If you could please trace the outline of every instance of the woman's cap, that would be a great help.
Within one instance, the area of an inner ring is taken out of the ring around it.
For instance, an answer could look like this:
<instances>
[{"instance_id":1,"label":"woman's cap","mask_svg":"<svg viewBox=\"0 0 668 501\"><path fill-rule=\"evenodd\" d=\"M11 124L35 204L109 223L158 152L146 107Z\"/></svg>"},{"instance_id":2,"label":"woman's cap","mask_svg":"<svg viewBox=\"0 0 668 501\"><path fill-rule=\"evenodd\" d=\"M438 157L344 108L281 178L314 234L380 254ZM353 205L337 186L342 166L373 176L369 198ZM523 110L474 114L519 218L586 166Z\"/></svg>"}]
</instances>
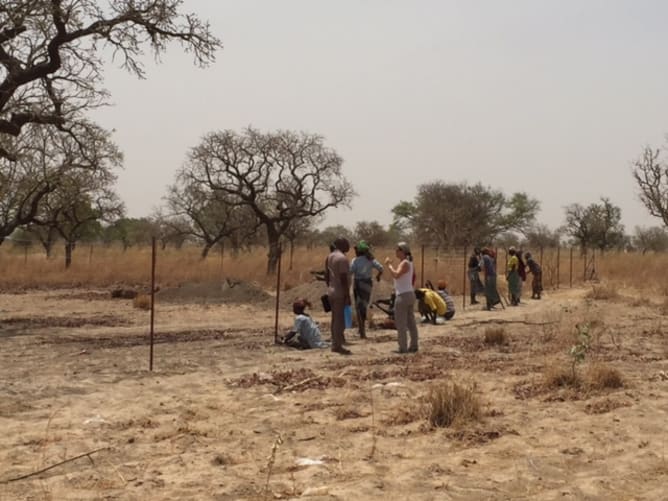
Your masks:
<instances>
[{"instance_id":1,"label":"woman's cap","mask_svg":"<svg viewBox=\"0 0 668 501\"><path fill-rule=\"evenodd\" d=\"M401 250L404 254L411 254L410 249L410 248L406 242L399 242L397 245L397 249Z\"/></svg>"},{"instance_id":2,"label":"woman's cap","mask_svg":"<svg viewBox=\"0 0 668 501\"><path fill-rule=\"evenodd\" d=\"M358 251L363 253L369 251L370 248L368 244L365 240L360 240L357 245L356 247Z\"/></svg>"}]
</instances>

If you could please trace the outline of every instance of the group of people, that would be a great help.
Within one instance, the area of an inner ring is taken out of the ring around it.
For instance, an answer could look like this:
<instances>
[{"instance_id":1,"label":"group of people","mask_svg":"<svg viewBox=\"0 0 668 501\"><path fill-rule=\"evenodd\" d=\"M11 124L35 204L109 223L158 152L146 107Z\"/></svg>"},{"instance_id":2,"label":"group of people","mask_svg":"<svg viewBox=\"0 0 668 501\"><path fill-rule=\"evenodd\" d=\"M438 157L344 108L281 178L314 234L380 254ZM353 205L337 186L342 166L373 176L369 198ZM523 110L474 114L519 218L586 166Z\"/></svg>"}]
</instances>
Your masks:
<instances>
[{"instance_id":1,"label":"group of people","mask_svg":"<svg viewBox=\"0 0 668 501\"><path fill-rule=\"evenodd\" d=\"M490 310L494 309L496 305L502 303L497 287L496 255L493 249L486 248L480 249L476 247L468 262L468 275L470 283L471 304L479 304L475 296L483 292L486 300L485 309ZM508 257L505 276L507 280L511 306L518 306L521 300L522 284L527 280L527 272L532 274L532 299L541 299L542 289L542 270L540 266L533 258L530 252L525 252L523 261L522 252L511 246L508 250ZM484 285L480 278L480 271L484 276Z\"/></svg>"},{"instance_id":2,"label":"group of people","mask_svg":"<svg viewBox=\"0 0 668 501\"><path fill-rule=\"evenodd\" d=\"M332 249L326 260L325 279L327 286L327 297L331 313L331 351L346 355L351 351L344 347L345 315L345 308L352 306L350 291L352 278L352 288L358 321L360 337L366 337L366 321L373 283L373 274L375 269L377 282L385 269L373 256L367 243L361 240L355 247L356 256L351 265L345 255L350 249L350 242L344 238L338 238L334 241ZM414 288L415 274L412 255L409 246L403 241L396 246L395 254L398 261L396 268L389 257L385 260L385 264L394 281L395 298L394 305L394 319L398 335L398 353L418 352L418 332L414 314L416 296Z\"/></svg>"},{"instance_id":3,"label":"group of people","mask_svg":"<svg viewBox=\"0 0 668 501\"><path fill-rule=\"evenodd\" d=\"M385 259L385 267L374 257L368 244L361 240L355 247L355 257L350 264L346 255L350 249L350 242L344 238L337 238L330 247L330 253L326 259L324 277L327 287L327 294L323 297L324 303L331 313L331 344L322 341L318 326L304 310L312 305L304 299L295 300L293 307L295 318L294 327L285 340L289 344L302 348L330 348L334 352L347 355L352 354L345 346L346 308L352 308L354 302L360 337L365 339L367 316L374 280L379 281L387 268L393 279L394 285L392 314L398 337L398 353L418 352L418 329L414 313L416 300L424 322L442 323L453 318L455 311L454 299L447 290L447 282L439 280L435 291L428 281L428 287L415 288L416 276L412 254L407 243L401 241L395 248L396 263L389 257ZM496 255L491 248L476 248L468 263L468 274L471 289L471 304L480 304L475 297L483 292L486 300L485 309L491 310L502 301L497 289ZM532 299L540 299L542 290L542 272L540 266L528 252L523 255L512 246L508 251L509 256L505 274L508 284L511 305L520 305L522 283L527 279L527 272L532 274ZM480 278L481 271L484 276L484 283Z\"/></svg>"}]
</instances>

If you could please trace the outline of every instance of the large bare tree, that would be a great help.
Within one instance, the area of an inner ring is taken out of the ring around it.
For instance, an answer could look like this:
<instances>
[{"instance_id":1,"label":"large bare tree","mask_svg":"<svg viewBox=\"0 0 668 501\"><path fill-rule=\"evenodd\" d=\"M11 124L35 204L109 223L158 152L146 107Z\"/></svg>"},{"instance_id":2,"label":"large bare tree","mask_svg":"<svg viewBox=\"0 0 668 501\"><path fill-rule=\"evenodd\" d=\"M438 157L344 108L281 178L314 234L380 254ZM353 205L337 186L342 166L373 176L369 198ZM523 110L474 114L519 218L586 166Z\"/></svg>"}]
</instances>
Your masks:
<instances>
[{"instance_id":1,"label":"large bare tree","mask_svg":"<svg viewBox=\"0 0 668 501\"><path fill-rule=\"evenodd\" d=\"M107 46L114 59L130 72L140 77L145 76L141 59L146 49L152 50L156 58L162 54L170 41L179 42L186 51L192 53L197 64L206 65L213 61L220 42L211 32L209 25L193 14L183 14L181 0L1 0L0 5L0 157L15 159L17 155L9 138L19 136L27 124L51 124L68 131L79 119L81 112L104 103L108 94L102 87L102 49Z\"/></svg>"},{"instance_id":2,"label":"large bare tree","mask_svg":"<svg viewBox=\"0 0 668 501\"><path fill-rule=\"evenodd\" d=\"M354 195L353 187L342 174L342 158L332 149L325 146L323 137L313 134L282 131L264 133L250 127L239 133L229 130L209 133L190 151L183 175L224 195L232 206L249 208L255 216L256 226L265 230L269 247L267 270L269 274L274 273L281 253L281 240L299 219L320 217L329 209L341 206L348 206Z\"/></svg>"},{"instance_id":3,"label":"large bare tree","mask_svg":"<svg viewBox=\"0 0 668 501\"><path fill-rule=\"evenodd\" d=\"M642 202L652 216L661 218L665 226L668 227L668 163L660 159L660 150L645 147L641 158L636 161L633 167L633 175L640 191L639 195Z\"/></svg>"}]
</instances>

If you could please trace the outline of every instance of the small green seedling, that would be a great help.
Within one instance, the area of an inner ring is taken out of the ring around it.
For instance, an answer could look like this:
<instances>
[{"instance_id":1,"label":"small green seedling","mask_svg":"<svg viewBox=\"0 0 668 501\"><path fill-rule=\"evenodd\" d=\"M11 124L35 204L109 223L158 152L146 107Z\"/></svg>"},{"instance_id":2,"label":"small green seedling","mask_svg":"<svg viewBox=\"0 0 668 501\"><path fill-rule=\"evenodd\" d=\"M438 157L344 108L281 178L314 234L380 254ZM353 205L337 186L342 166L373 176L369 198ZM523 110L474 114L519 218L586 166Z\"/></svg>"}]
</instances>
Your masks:
<instances>
[{"instance_id":1,"label":"small green seedling","mask_svg":"<svg viewBox=\"0 0 668 501\"><path fill-rule=\"evenodd\" d=\"M590 342L591 340L589 332L590 328L590 323L576 325L578 333L577 338L577 343L572 346L569 353L572 359L572 376L574 382L576 378L576 365L584 361L586 355L590 348Z\"/></svg>"}]
</instances>

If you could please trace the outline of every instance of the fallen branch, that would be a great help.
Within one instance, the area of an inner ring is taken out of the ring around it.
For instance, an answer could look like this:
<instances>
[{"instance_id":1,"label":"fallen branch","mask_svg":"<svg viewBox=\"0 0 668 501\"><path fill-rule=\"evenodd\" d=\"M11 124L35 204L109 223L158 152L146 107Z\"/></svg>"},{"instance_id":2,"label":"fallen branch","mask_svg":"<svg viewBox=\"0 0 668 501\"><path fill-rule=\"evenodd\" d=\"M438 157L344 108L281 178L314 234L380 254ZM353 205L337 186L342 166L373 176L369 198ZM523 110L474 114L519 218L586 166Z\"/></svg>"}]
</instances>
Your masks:
<instances>
[{"instance_id":1,"label":"fallen branch","mask_svg":"<svg viewBox=\"0 0 668 501\"><path fill-rule=\"evenodd\" d=\"M7 479L3 480L0 480L0 484L4 484L24 479L35 476L50 470L67 463L74 461L83 457L88 457L88 459L92 461L90 457L91 455L101 451L109 449L109 447L105 447L83 453L74 457L69 458L62 461L41 469L20 476Z\"/></svg>"},{"instance_id":2,"label":"fallen branch","mask_svg":"<svg viewBox=\"0 0 668 501\"><path fill-rule=\"evenodd\" d=\"M520 320L489 319L485 320L474 321L464 324L458 324L457 327L466 327L475 325L486 324L520 324L534 326L542 326L555 324L560 322L556 321L544 322L532 322Z\"/></svg>"},{"instance_id":3,"label":"fallen branch","mask_svg":"<svg viewBox=\"0 0 668 501\"><path fill-rule=\"evenodd\" d=\"M317 375L316 377L310 377L305 379L301 381L287 386L282 388L280 388L274 393L278 393L282 391L289 391L307 383L311 382L313 380L317 379Z\"/></svg>"}]
</instances>

